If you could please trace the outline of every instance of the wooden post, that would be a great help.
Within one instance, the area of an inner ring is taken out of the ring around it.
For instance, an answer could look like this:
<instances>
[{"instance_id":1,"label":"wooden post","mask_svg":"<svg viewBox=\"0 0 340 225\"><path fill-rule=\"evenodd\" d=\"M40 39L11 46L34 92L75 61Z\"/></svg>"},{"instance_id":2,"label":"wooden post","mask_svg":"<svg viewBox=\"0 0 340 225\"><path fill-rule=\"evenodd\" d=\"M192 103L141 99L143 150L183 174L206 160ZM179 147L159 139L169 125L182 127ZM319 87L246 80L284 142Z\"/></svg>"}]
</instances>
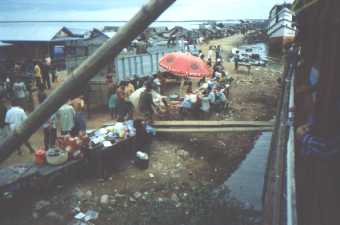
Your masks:
<instances>
[{"instance_id":1,"label":"wooden post","mask_svg":"<svg viewBox=\"0 0 340 225\"><path fill-rule=\"evenodd\" d=\"M30 114L26 121L7 137L0 145L0 162L6 159L16 149L20 146L39 129L44 122L54 113L69 99L78 96L91 78L116 56L119 54L122 49L126 47L170 6L170 5L177 0L150 0L147 4L142 7L139 11L125 26L121 27L115 36L106 42L72 72L69 76L68 80L51 93L49 97L40 105L37 108L34 112Z\"/></svg>"}]
</instances>

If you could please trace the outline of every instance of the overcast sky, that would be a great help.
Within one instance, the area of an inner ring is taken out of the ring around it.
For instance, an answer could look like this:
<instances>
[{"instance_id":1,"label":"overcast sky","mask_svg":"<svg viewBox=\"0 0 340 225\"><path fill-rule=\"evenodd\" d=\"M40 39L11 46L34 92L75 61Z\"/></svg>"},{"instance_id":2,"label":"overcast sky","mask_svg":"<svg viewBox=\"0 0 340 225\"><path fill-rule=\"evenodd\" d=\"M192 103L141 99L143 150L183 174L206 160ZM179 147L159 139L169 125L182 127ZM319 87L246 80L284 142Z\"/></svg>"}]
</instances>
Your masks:
<instances>
[{"instance_id":1,"label":"overcast sky","mask_svg":"<svg viewBox=\"0 0 340 225\"><path fill-rule=\"evenodd\" d=\"M0 0L0 20L90 20L127 20L148 0ZM272 6L284 2L284 0L177 0L175 4L166 12L160 18L160 20L200 20L213 19L217 20L226 19L266 19ZM286 2L291 2L294 0L286 0Z\"/></svg>"}]
</instances>

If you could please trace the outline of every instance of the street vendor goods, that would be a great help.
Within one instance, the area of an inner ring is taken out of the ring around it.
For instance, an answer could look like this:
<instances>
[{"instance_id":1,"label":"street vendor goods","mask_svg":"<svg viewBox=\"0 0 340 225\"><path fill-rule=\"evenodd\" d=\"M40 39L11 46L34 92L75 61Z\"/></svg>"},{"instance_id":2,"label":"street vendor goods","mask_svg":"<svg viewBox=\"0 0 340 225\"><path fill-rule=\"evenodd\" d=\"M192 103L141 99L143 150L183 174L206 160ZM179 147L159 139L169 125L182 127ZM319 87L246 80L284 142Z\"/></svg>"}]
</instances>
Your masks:
<instances>
[{"instance_id":1,"label":"street vendor goods","mask_svg":"<svg viewBox=\"0 0 340 225\"><path fill-rule=\"evenodd\" d=\"M45 159L46 151L43 149L38 149L37 151L36 149L35 156L35 161L37 165L43 165L45 163Z\"/></svg>"},{"instance_id":2,"label":"street vendor goods","mask_svg":"<svg viewBox=\"0 0 340 225\"><path fill-rule=\"evenodd\" d=\"M46 160L48 164L53 165L60 165L64 163L68 160L68 153L64 150L56 148L51 148L53 149L49 149L46 154Z\"/></svg>"},{"instance_id":3,"label":"street vendor goods","mask_svg":"<svg viewBox=\"0 0 340 225\"><path fill-rule=\"evenodd\" d=\"M135 136L136 132L135 128L133 126L133 122L134 121L131 120L124 122L118 122L113 125L106 126L94 131L93 132L89 134L90 138L90 147L94 147L100 145L104 146L105 147L109 147L114 144L123 140L127 139L127 138Z\"/></svg>"}]
</instances>

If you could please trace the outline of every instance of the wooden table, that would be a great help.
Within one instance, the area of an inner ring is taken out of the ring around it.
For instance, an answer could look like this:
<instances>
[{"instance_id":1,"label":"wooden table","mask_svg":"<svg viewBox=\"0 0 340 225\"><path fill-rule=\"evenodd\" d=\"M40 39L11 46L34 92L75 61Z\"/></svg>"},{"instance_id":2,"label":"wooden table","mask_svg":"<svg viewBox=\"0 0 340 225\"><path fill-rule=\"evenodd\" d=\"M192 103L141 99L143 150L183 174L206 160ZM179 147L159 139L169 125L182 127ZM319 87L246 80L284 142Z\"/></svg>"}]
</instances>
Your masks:
<instances>
[{"instance_id":1,"label":"wooden table","mask_svg":"<svg viewBox=\"0 0 340 225\"><path fill-rule=\"evenodd\" d=\"M135 137L131 137L127 139L122 140L114 144L110 147L105 147L100 145L92 149L90 149L89 154L90 170L95 173L96 176L100 178L107 178L109 172L115 170L119 170L123 163L130 159L135 157L136 150L135 145Z\"/></svg>"}]
</instances>

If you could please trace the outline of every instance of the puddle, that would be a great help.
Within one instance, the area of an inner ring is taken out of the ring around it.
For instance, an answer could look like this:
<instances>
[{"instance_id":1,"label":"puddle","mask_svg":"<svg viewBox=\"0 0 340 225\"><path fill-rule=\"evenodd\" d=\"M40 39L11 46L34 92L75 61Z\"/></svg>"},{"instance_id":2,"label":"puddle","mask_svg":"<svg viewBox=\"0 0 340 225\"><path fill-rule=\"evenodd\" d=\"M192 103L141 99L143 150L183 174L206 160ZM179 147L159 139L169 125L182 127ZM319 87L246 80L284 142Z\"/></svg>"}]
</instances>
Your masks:
<instances>
[{"instance_id":1,"label":"puddle","mask_svg":"<svg viewBox=\"0 0 340 225\"><path fill-rule=\"evenodd\" d=\"M257 140L253 148L243 161L238 168L229 178L224 184L230 192L228 197L231 197L236 199L245 205L245 206L254 208L255 210L262 211L262 198L267 159L269 151L272 134L271 132L264 132Z\"/></svg>"}]
</instances>

